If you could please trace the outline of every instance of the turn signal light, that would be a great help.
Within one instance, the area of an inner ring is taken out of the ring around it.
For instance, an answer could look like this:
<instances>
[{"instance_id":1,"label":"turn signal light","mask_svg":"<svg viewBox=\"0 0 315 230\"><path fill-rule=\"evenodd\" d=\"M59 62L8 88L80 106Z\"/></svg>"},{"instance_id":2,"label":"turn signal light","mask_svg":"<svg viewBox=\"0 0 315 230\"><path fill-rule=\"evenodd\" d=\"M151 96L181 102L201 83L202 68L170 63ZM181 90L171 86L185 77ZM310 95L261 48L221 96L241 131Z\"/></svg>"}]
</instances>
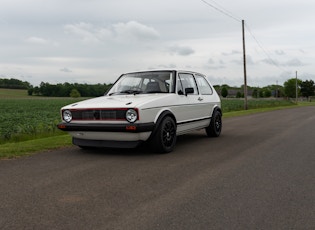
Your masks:
<instances>
[{"instance_id":1,"label":"turn signal light","mask_svg":"<svg viewBox=\"0 0 315 230\"><path fill-rule=\"evenodd\" d=\"M67 127L65 125L61 124L59 124L58 127L60 129L65 129Z\"/></svg>"},{"instance_id":2,"label":"turn signal light","mask_svg":"<svg viewBox=\"0 0 315 230\"><path fill-rule=\"evenodd\" d=\"M131 126L126 126L126 130L131 131L135 131L136 130L136 126L135 126L129 125Z\"/></svg>"}]
</instances>

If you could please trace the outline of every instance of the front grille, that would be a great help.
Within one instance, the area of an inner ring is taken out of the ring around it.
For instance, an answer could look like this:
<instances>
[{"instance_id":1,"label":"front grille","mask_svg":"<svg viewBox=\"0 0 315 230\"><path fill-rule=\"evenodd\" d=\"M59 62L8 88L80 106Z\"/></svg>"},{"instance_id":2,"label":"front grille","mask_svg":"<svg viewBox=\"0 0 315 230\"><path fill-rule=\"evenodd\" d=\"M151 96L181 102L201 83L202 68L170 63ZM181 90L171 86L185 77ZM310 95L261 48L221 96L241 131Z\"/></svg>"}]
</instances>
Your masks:
<instances>
[{"instance_id":1,"label":"front grille","mask_svg":"<svg viewBox=\"0 0 315 230\"><path fill-rule=\"evenodd\" d=\"M73 120L120 120L125 119L125 116L126 110L104 110L98 109L94 110L88 109L90 110L73 110L71 111Z\"/></svg>"}]
</instances>

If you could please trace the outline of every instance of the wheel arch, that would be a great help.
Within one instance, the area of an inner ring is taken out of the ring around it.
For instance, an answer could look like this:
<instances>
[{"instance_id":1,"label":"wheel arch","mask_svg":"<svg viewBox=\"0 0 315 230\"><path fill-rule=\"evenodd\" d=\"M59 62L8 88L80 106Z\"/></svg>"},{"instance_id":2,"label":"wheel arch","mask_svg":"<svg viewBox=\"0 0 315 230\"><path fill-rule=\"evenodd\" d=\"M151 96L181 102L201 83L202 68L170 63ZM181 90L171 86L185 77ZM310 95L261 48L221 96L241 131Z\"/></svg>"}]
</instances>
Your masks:
<instances>
[{"instance_id":1,"label":"wheel arch","mask_svg":"<svg viewBox=\"0 0 315 230\"><path fill-rule=\"evenodd\" d=\"M220 112L221 116L223 115L222 110L218 105L215 105L214 109L213 109L212 113L213 115L216 111Z\"/></svg>"},{"instance_id":2,"label":"wheel arch","mask_svg":"<svg viewBox=\"0 0 315 230\"><path fill-rule=\"evenodd\" d=\"M151 134L148 140L152 139L152 138L156 133L158 128L165 117L169 116L173 119L174 119L175 124L177 124L177 121L175 115L169 110L165 110L163 111L159 114L158 115L155 122L155 126L154 129Z\"/></svg>"}]
</instances>

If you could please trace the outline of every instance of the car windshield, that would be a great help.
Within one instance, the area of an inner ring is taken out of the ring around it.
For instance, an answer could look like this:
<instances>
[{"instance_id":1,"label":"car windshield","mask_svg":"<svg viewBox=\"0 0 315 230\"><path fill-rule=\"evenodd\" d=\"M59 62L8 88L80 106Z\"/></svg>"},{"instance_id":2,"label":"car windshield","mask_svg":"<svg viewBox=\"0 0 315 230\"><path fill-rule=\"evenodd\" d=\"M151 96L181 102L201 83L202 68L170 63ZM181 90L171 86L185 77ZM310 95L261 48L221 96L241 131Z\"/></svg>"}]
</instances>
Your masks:
<instances>
[{"instance_id":1,"label":"car windshield","mask_svg":"<svg viewBox=\"0 0 315 230\"><path fill-rule=\"evenodd\" d=\"M172 71L150 71L148 72L131 73L122 75L119 79L113 86L107 95L112 96L110 95L129 94L136 94L159 93L174 93L174 79Z\"/></svg>"}]
</instances>

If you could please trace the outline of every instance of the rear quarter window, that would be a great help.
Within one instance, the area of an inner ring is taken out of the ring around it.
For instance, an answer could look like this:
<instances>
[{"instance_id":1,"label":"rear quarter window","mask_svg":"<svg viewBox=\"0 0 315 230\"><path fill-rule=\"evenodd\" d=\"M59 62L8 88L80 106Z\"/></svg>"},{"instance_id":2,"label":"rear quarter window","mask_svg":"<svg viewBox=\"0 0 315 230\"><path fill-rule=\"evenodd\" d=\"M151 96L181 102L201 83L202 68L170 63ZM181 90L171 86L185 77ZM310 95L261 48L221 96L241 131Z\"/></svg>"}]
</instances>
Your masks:
<instances>
[{"instance_id":1,"label":"rear quarter window","mask_svg":"<svg viewBox=\"0 0 315 230\"><path fill-rule=\"evenodd\" d=\"M212 95L213 93L212 87L210 86L208 82L203 76L199 75L195 75L195 77L199 90L200 94L205 95Z\"/></svg>"}]
</instances>

